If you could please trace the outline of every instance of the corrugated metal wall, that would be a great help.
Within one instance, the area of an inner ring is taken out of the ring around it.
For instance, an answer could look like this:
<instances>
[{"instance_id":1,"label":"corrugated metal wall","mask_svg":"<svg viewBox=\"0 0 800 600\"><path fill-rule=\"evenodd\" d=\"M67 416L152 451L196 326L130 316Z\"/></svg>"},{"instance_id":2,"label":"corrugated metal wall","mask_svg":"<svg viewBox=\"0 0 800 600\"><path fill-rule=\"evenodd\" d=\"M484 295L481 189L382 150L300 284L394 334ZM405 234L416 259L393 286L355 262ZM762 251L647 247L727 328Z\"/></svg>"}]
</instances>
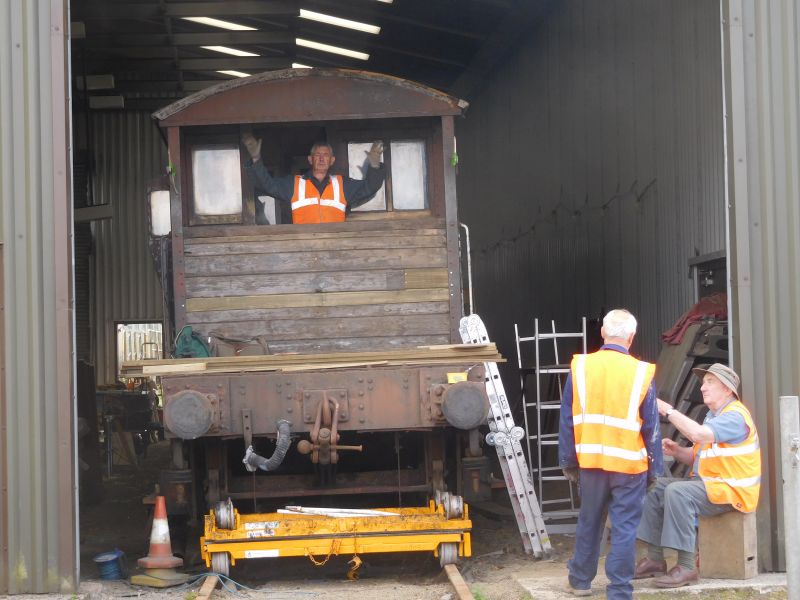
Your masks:
<instances>
[{"instance_id":1,"label":"corrugated metal wall","mask_svg":"<svg viewBox=\"0 0 800 600\"><path fill-rule=\"evenodd\" d=\"M76 588L78 563L76 502L76 463L74 437L74 373L71 238L72 223L69 142L70 137L67 29L67 3L63 0L7 0L0 4L0 189L2 201L3 372L1 390L4 409L0 417L0 473L6 475L0 493L0 592L71 592Z\"/></svg>"},{"instance_id":2,"label":"corrugated metal wall","mask_svg":"<svg viewBox=\"0 0 800 600\"><path fill-rule=\"evenodd\" d=\"M93 157L92 190L93 204L110 204L113 208L112 219L93 222L94 242L93 296L94 354L98 384L113 383L116 378L116 336L115 323L155 321L162 319L162 294L149 249L146 192L147 182L165 172L167 162L165 146L154 122L146 112L116 112L92 114L89 154Z\"/></svg>"},{"instance_id":3,"label":"corrugated metal wall","mask_svg":"<svg viewBox=\"0 0 800 600\"><path fill-rule=\"evenodd\" d=\"M687 261L692 256L725 249L722 99L718 0L608 0L601 2L569 0L556 3L541 27L532 31L472 102L465 120L458 122L460 216L472 229L477 312L486 318L491 333L507 356L513 357L513 322L520 322L523 334L532 334L532 317L555 318L561 330L578 331L580 316L601 317L604 310L619 306L633 310L641 323L633 351L649 359L657 358L661 335L694 301Z\"/></svg>"},{"instance_id":4,"label":"corrugated metal wall","mask_svg":"<svg viewBox=\"0 0 800 600\"><path fill-rule=\"evenodd\" d=\"M728 116L726 132L730 217L734 344L743 384L743 397L755 403L764 467L759 515L759 551L762 567L785 570L781 461L781 445L777 401L781 395L800 395L800 208L800 8L795 0L723 0L726 104Z\"/></svg>"}]
</instances>

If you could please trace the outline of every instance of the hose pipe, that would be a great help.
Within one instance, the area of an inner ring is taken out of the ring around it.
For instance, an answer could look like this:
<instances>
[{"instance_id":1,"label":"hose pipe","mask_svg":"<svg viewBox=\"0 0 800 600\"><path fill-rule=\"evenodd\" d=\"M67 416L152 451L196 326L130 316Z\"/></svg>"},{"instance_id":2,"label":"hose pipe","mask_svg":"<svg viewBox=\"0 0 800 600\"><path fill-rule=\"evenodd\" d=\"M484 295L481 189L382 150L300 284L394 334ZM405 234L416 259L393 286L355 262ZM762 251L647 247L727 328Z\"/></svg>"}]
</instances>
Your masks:
<instances>
[{"instance_id":1,"label":"hose pipe","mask_svg":"<svg viewBox=\"0 0 800 600\"><path fill-rule=\"evenodd\" d=\"M289 421L281 419L277 423L278 434L275 451L269 458L263 457L254 452L252 445L247 448L243 462L249 472L254 472L258 469L269 472L278 468L284 460L291 443L291 425Z\"/></svg>"}]
</instances>

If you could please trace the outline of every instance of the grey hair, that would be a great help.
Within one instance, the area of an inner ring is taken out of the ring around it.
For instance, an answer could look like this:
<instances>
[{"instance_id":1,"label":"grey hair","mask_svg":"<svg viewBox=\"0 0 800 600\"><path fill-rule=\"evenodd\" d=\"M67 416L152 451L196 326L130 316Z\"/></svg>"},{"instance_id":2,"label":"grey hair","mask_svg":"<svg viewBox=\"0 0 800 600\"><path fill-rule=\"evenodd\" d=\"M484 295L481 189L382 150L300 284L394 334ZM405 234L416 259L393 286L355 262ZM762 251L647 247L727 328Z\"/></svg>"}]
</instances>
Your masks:
<instances>
[{"instance_id":1,"label":"grey hair","mask_svg":"<svg viewBox=\"0 0 800 600\"><path fill-rule=\"evenodd\" d=\"M615 309L608 312L603 320L603 326L606 337L627 338L636 333L637 329L637 322L635 317L628 311L624 309Z\"/></svg>"},{"instance_id":2,"label":"grey hair","mask_svg":"<svg viewBox=\"0 0 800 600\"><path fill-rule=\"evenodd\" d=\"M334 155L334 151L332 146L328 143L323 141L319 141L314 143L311 148L309 152L309 156L313 155L314 151L320 148L328 148L330 151L332 156Z\"/></svg>"}]
</instances>

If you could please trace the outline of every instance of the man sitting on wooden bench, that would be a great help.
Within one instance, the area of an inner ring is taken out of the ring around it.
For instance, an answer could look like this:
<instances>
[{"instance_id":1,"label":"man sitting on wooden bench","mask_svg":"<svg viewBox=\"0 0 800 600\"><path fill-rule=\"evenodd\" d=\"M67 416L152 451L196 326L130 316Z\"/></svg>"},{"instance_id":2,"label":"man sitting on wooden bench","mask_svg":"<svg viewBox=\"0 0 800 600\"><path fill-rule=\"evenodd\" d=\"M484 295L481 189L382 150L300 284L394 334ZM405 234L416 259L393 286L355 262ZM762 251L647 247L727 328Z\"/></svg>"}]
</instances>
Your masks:
<instances>
[{"instance_id":1,"label":"man sitting on wooden bench","mask_svg":"<svg viewBox=\"0 0 800 600\"><path fill-rule=\"evenodd\" d=\"M702 379L701 394L709 411L702 425L675 410L666 402L657 399L659 413L694 445L685 448L666 438L662 441L664 454L693 467L689 479L659 477L646 497L637 537L648 544L648 555L636 564L635 579L658 576L654 585L664 588L675 588L698 582L696 554L696 526L698 518L717 515L734 510L746 513L755 511L758 502L761 473L761 464L758 435L751 415L738 396L739 376L727 366L717 363L706 368L694 368L693 373ZM678 550L678 563L667 572L663 551L664 547Z\"/></svg>"}]
</instances>

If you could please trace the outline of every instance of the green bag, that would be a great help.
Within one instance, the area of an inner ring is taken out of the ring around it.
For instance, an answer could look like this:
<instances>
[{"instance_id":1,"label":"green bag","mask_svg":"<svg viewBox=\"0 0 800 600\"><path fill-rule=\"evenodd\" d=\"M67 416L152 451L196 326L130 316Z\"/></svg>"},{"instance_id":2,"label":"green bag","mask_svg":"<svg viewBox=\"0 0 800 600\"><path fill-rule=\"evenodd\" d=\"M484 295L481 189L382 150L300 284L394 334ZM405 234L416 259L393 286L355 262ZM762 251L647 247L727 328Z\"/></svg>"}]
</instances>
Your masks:
<instances>
[{"instance_id":1,"label":"green bag","mask_svg":"<svg viewBox=\"0 0 800 600\"><path fill-rule=\"evenodd\" d=\"M211 355L209 347L207 343L201 335L194 331L191 326L187 325L182 328L176 338L174 356L176 358L195 358L210 357Z\"/></svg>"}]
</instances>

